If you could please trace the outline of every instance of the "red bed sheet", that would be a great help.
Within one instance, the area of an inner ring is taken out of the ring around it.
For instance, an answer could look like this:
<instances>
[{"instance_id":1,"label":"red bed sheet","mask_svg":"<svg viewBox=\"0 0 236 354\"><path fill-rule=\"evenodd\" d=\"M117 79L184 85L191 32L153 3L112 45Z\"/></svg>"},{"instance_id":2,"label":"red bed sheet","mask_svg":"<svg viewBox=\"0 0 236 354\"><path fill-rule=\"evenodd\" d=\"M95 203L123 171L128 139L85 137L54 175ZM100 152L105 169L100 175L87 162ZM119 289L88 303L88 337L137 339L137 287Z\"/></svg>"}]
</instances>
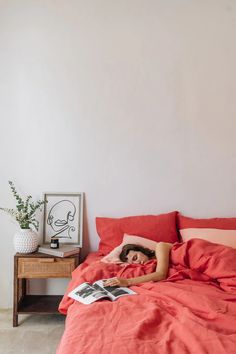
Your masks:
<instances>
[{"instance_id":1,"label":"red bed sheet","mask_svg":"<svg viewBox=\"0 0 236 354\"><path fill-rule=\"evenodd\" d=\"M197 353L236 354L236 249L219 245L198 239L194 239L182 244L175 244L171 249L169 277L165 280L158 282L149 282L131 287L138 295L123 297L113 302L106 300L101 300L89 305L85 305L68 298L67 293L78 285L86 281L90 282L115 276L130 277L149 273L155 269L156 261L152 260L143 265L130 265L124 266L102 263L97 253L92 254L73 272L71 281L60 305L59 309L62 313L67 314L65 330L56 354L112 354L135 353L150 354L154 353L173 354Z\"/></svg>"}]
</instances>

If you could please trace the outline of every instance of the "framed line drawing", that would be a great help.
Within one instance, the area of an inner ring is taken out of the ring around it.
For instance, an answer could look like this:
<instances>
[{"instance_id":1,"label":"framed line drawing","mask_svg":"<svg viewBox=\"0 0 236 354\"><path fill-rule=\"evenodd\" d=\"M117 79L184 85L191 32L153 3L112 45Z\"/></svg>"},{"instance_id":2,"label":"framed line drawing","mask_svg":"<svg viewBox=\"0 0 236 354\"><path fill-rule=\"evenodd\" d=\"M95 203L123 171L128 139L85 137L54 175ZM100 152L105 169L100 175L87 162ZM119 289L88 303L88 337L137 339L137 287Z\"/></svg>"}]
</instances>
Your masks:
<instances>
[{"instance_id":1,"label":"framed line drawing","mask_svg":"<svg viewBox=\"0 0 236 354\"><path fill-rule=\"evenodd\" d=\"M74 244L75 246L82 247L83 227L83 205L84 193L67 193L45 192L43 196L45 202L44 209L43 232L43 243L48 244L54 238L59 238L59 243L68 244Z\"/></svg>"}]
</instances>

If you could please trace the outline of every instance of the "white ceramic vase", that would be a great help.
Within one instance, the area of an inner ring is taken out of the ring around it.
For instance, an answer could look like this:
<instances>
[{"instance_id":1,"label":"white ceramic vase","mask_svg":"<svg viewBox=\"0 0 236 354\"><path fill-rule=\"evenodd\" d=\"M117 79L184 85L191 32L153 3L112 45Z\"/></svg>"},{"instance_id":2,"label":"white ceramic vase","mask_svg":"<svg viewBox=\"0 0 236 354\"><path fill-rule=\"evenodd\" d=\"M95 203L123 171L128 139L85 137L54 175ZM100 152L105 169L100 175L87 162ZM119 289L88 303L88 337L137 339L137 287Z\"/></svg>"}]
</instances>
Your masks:
<instances>
[{"instance_id":1,"label":"white ceramic vase","mask_svg":"<svg viewBox=\"0 0 236 354\"><path fill-rule=\"evenodd\" d=\"M13 242L14 246L16 252L21 253L31 253L35 251L36 251L39 243L39 239L37 233L30 229L20 229L14 236Z\"/></svg>"}]
</instances>

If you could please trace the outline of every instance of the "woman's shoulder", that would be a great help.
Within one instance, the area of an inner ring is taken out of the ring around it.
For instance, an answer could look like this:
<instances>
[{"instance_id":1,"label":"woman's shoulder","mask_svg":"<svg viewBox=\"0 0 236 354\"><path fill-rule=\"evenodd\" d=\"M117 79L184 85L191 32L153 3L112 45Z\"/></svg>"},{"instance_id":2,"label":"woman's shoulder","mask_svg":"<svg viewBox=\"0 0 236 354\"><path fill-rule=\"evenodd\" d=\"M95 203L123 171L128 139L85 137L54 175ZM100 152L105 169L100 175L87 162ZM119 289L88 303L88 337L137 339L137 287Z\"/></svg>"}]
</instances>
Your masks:
<instances>
[{"instance_id":1,"label":"woman's shoulder","mask_svg":"<svg viewBox=\"0 0 236 354\"><path fill-rule=\"evenodd\" d=\"M159 242L158 242L156 246L156 250L166 250L164 249L170 250L174 244L166 242L161 241Z\"/></svg>"}]
</instances>

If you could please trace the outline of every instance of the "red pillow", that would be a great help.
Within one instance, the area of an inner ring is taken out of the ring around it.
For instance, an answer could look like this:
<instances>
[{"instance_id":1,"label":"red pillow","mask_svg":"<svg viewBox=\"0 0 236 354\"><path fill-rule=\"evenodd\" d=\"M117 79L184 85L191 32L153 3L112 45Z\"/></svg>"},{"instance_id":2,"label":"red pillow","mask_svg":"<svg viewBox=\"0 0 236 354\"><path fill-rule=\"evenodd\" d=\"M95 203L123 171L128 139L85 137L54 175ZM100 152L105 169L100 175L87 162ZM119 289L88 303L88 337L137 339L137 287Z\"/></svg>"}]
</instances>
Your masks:
<instances>
[{"instance_id":1,"label":"red pillow","mask_svg":"<svg viewBox=\"0 0 236 354\"><path fill-rule=\"evenodd\" d=\"M177 221L178 227L182 241L187 241L193 238L199 238L208 241L231 247L236 248L236 218L216 218L200 219L196 219L188 217L178 214Z\"/></svg>"},{"instance_id":2,"label":"red pillow","mask_svg":"<svg viewBox=\"0 0 236 354\"><path fill-rule=\"evenodd\" d=\"M177 219L178 229L195 228L210 228L226 230L231 230L236 229L236 218L212 218L198 219L184 216L178 213Z\"/></svg>"},{"instance_id":3,"label":"red pillow","mask_svg":"<svg viewBox=\"0 0 236 354\"><path fill-rule=\"evenodd\" d=\"M176 226L176 218L177 213L176 211L165 214L155 215L132 216L120 218L112 218L96 217L96 224L97 232L100 238L99 251L104 255L108 253L122 242L124 234L128 234L140 236L158 242L162 241L171 243L178 242L178 238Z\"/></svg>"}]
</instances>

